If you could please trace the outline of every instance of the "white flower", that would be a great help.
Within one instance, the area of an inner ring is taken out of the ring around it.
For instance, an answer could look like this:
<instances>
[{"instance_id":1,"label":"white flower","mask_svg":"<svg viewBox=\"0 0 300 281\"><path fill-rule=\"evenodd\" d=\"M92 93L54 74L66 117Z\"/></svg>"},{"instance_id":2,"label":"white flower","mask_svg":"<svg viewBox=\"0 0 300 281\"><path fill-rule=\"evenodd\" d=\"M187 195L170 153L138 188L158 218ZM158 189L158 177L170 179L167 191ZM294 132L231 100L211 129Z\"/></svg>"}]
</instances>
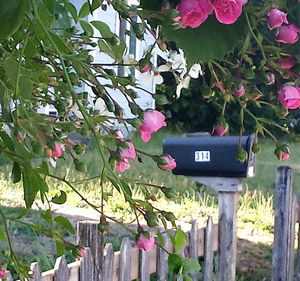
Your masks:
<instances>
[{"instance_id":1,"label":"white flower","mask_svg":"<svg viewBox=\"0 0 300 281\"><path fill-rule=\"evenodd\" d=\"M162 65L157 68L157 69L153 71L149 71L143 74L142 75L142 80L146 85L150 85L153 79L155 84L157 85L162 84L164 80L163 79L162 75L159 74L162 72L167 72L170 70L170 66L166 65Z\"/></svg>"},{"instance_id":2,"label":"white flower","mask_svg":"<svg viewBox=\"0 0 300 281\"><path fill-rule=\"evenodd\" d=\"M136 60L134 59L134 55L132 54L128 54L124 56L123 57L123 63L127 65L128 63L128 65L131 64L131 65L136 64ZM128 66L124 66L124 71L126 75L131 75L130 67Z\"/></svg>"},{"instance_id":3,"label":"white flower","mask_svg":"<svg viewBox=\"0 0 300 281\"><path fill-rule=\"evenodd\" d=\"M195 79L196 79L200 76L198 75L203 75L200 64L198 63L196 64L194 64L189 71L188 75L189 73L189 77L190 76Z\"/></svg>"},{"instance_id":4,"label":"white flower","mask_svg":"<svg viewBox=\"0 0 300 281\"><path fill-rule=\"evenodd\" d=\"M188 89L191 78L190 76L186 76L185 78L181 79L178 85L177 86L176 91L176 95L179 99L181 93L181 89L184 88L184 89Z\"/></svg>"}]
</instances>

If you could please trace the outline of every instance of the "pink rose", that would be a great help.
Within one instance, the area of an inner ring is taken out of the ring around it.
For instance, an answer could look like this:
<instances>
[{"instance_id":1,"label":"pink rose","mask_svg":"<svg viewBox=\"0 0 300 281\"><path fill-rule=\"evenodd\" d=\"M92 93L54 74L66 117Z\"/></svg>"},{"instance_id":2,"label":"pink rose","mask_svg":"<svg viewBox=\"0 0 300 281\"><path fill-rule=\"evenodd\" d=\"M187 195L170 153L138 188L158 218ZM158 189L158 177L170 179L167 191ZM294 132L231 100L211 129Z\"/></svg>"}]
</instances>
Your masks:
<instances>
[{"instance_id":1,"label":"pink rose","mask_svg":"<svg viewBox=\"0 0 300 281\"><path fill-rule=\"evenodd\" d=\"M278 95L278 99L279 101L282 105L283 106L288 109L295 109L299 107L300 105L300 88L294 86L288 85L281 87L281 90Z\"/></svg>"},{"instance_id":2,"label":"pink rose","mask_svg":"<svg viewBox=\"0 0 300 281\"><path fill-rule=\"evenodd\" d=\"M0 278L4 278L6 275L6 271L4 267L1 267L0 272Z\"/></svg>"},{"instance_id":3,"label":"pink rose","mask_svg":"<svg viewBox=\"0 0 300 281\"><path fill-rule=\"evenodd\" d=\"M207 19L208 15L212 13L212 7L209 2L208 0L182 0L176 7L180 14L180 21L182 24L182 28L184 28L187 26L194 28L198 27L201 24Z\"/></svg>"},{"instance_id":4,"label":"pink rose","mask_svg":"<svg viewBox=\"0 0 300 281\"><path fill-rule=\"evenodd\" d=\"M51 150L51 156L54 157L58 158L62 156L63 152L63 149L61 144L57 143L55 143L55 145L54 149Z\"/></svg>"},{"instance_id":5,"label":"pink rose","mask_svg":"<svg viewBox=\"0 0 300 281\"><path fill-rule=\"evenodd\" d=\"M246 1L236 0L209 0L212 5L215 12L216 17L219 22L225 24L231 24L235 22L241 14L242 12L242 6L245 2Z\"/></svg>"},{"instance_id":6,"label":"pink rose","mask_svg":"<svg viewBox=\"0 0 300 281\"><path fill-rule=\"evenodd\" d=\"M129 148L125 149L127 148L120 148L120 155L122 159L135 159L136 157L136 152L134 146L132 142L128 141L127 143L129 146Z\"/></svg>"},{"instance_id":7,"label":"pink rose","mask_svg":"<svg viewBox=\"0 0 300 281\"><path fill-rule=\"evenodd\" d=\"M141 138L144 142L148 142L151 138L151 134L158 131L161 127L166 126L165 120L165 116L161 113L159 111L153 110L147 110L145 113L145 117L143 121L143 123L139 128Z\"/></svg>"},{"instance_id":8,"label":"pink rose","mask_svg":"<svg viewBox=\"0 0 300 281\"><path fill-rule=\"evenodd\" d=\"M135 243L138 249L144 249L142 250L147 251L151 250L154 245L154 238L153 236L149 234L149 238L147 238L142 234L141 233L138 239Z\"/></svg>"},{"instance_id":9,"label":"pink rose","mask_svg":"<svg viewBox=\"0 0 300 281\"><path fill-rule=\"evenodd\" d=\"M268 21L267 19L270 29L271 29L280 27L283 23L287 24L289 23L286 16L286 13L283 12L277 9L274 8L270 10L268 16Z\"/></svg>"},{"instance_id":10,"label":"pink rose","mask_svg":"<svg viewBox=\"0 0 300 281\"><path fill-rule=\"evenodd\" d=\"M82 258L84 258L86 255L86 250L84 248L80 248L79 250Z\"/></svg>"},{"instance_id":11,"label":"pink rose","mask_svg":"<svg viewBox=\"0 0 300 281\"><path fill-rule=\"evenodd\" d=\"M275 75L273 73L269 73L268 75L267 73L267 85L271 85L275 83Z\"/></svg>"},{"instance_id":12,"label":"pink rose","mask_svg":"<svg viewBox=\"0 0 300 281\"><path fill-rule=\"evenodd\" d=\"M159 165L159 168L163 170L172 170L176 168L176 162L174 158L173 158L169 155L164 155L160 157L165 160L168 163L164 165Z\"/></svg>"},{"instance_id":13,"label":"pink rose","mask_svg":"<svg viewBox=\"0 0 300 281\"><path fill-rule=\"evenodd\" d=\"M280 160L288 160L290 155L289 153L283 152L281 150L280 155Z\"/></svg>"},{"instance_id":14,"label":"pink rose","mask_svg":"<svg viewBox=\"0 0 300 281\"><path fill-rule=\"evenodd\" d=\"M121 172L121 173L128 169L130 169L131 166L130 165L127 159L123 159L123 161L117 161L115 167L114 171L115 170L117 172Z\"/></svg>"},{"instance_id":15,"label":"pink rose","mask_svg":"<svg viewBox=\"0 0 300 281\"><path fill-rule=\"evenodd\" d=\"M294 57L291 55L287 57L288 58L278 60L278 63L282 68L289 69L293 67L295 63Z\"/></svg>"},{"instance_id":16,"label":"pink rose","mask_svg":"<svg viewBox=\"0 0 300 281\"><path fill-rule=\"evenodd\" d=\"M241 84L237 87L233 86L232 91L233 89L233 94L237 96L238 97L239 97L243 96L246 90L244 85L242 84Z\"/></svg>"},{"instance_id":17,"label":"pink rose","mask_svg":"<svg viewBox=\"0 0 300 281\"><path fill-rule=\"evenodd\" d=\"M298 41L298 36L299 28L298 28L293 24L288 24L290 25L285 25L280 27L279 29L279 33L277 35L276 40L277 42L294 44L294 43Z\"/></svg>"},{"instance_id":18,"label":"pink rose","mask_svg":"<svg viewBox=\"0 0 300 281\"><path fill-rule=\"evenodd\" d=\"M221 124L220 122L218 125L217 123L216 129L215 127L216 133L219 135L217 136L222 136L228 133L229 129L229 127L227 123Z\"/></svg>"}]
</instances>

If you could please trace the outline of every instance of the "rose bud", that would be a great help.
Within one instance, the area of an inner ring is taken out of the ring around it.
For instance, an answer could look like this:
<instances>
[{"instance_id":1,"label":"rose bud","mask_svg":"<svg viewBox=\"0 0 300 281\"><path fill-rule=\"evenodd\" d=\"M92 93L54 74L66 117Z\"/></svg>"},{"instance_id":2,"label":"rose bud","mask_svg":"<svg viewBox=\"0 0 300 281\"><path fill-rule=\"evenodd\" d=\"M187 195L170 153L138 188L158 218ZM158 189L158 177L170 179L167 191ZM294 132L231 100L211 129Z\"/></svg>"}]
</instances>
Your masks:
<instances>
[{"instance_id":1,"label":"rose bud","mask_svg":"<svg viewBox=\"0 0 300 281\"><path fill-rule=\"evenodd\" d=\"M283 68L285 69L289 69L293 67L295 63L294 57L293 56L289 56L284 59L282 59L278 60L278 64Z\"/></svg>"},{"instance_id":2,"label":"rose bud","mask_svg":"<svg viewBox=\"0 0 300 281\"><path fill-rule=\"evenodd\" d=\"M287 24L289 23L286 16L286 13L283 12L275 8L274 8L270 10L268 16L268 21L267 19L270 29L271 29L280 27L283 23Z\"/></svg>"},{"instance_id":3,"label":"rose bud","mask_svg":"<svg viewBox=\"0 0 300 281\"><path fill-rule=\"evenodd\" d=\"M282 106L288 109L295 109L299 107L300 105L300 88L294 86L288 85L281 87L281 90L278 95L278 99Z\"/></svg>"},{"instance_id":4,"label":"rose bud","mask_svg":"<svg viewBox=\"0 0 300 281\"><path fill-rule=\"evenodd\" d=\"M295 43L298 41L298 36L299 28L298 28L293 24L288 24L290 25L285 25L280 27L279 29L279 33L277 35L276 40L277 42L294 44Z\"/></svg>"},{"instance_id":5,"label":"rose bud","mask_svg":"<svg viewBox=\"0 0 300 281\"><path fill-rule=\"evenodd\" d=\"M141 233L142 234L139 234L138 238L135 243L138 249L143 249L145 251L150 251L154 245L154 238L151 234L147 233L148 234L148 238Z\"/></svg>"}]
</instances>

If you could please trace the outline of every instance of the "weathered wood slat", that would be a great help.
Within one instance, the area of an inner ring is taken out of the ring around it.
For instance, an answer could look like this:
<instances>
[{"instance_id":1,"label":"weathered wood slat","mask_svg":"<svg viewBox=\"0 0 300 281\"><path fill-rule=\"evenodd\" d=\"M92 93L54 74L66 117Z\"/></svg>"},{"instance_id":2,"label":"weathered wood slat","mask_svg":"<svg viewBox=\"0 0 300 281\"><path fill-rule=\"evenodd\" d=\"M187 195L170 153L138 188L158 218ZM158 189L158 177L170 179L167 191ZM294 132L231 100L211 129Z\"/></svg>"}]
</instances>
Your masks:
<instances>
[{"instance_id":1,"label":"weathered wood slat","mask_svg":"<svg viewBox=\"0 0 300 281\"><path fill-rule=\"evenodd\" d=\"M293 280L294 273L295 253L295 225L296 223L295 218L296 220L295 216L297 205L297 200L296 195L293 195L291 199L290 216L289 238L288 243L289 244L288 251L288 263L287 276L287 280Z\"/></svg>"},{"instance_id":2,"label":"weathered wood slat","mask_svg":"<svg viewBox=\"0 0 300 281\"><path fill-rule=\"evenodd\" d=\"M298 245L296 261L295 268L295 281L300 281L300 224L298 221ZM298 205L298 218L299 216L299 210L300 212L299 206L299 202Z\"/></svg>"},{"instance_id":3,"label":"weathered wood slat","mask_svg":"<svg viewBox=\"0 0 300 281\"><path fill-rule=\"evenodd\" d=\"M156 263L157 271L157 281L164 281L168 279L168 262L167 264L168 259L168 255L164 250L159 247L157 249L157 265ZM163 247L168 248L166 247L170 244L168 235L163 233L164 243Z\"/></svg>"},{"instance_id":4,"label":"weathered wood slat","mask_svg":"<svg viewBox=\"0 0 300 281\"><path fill-rule=\"evenodd\" d=\"M123 238L120 251L120 262L119 266L120 270L119 275L119 280L122 281L127 281L131 280L131 242L129 238L127 237L125 238Z\"/></svg>"},{"instance_id":5,"label":"weathered wood slat","mask_svg":"<svg viewBox=\"0 0 300 281\"><path fill-rule=\"evenodd\" d=\"M94 267L94 275L95 281L102 281L102 270L103 260L104 242L104 238L102 234L98 231L98 222L92 221L87 221L89 220L85 221L82 221L77 223L77 244L81 245L85 247L89 247L91 249L91 253L93 257Z\"/></svg>"},{"instance_id":6,"label":"weathered wood slat","mask_svg":"<svg viewBox=\"0 0 300 281\"><path fill-rule=\"evenodd\" d=\"M288 263L288 243L289 239L290 215L290 209L292 189L292 177L291 168L286 166L282 166L277 169L276 176L275 190L274 205L274 214L275 218L274 227L274 239L272 255L272 281L281 281L283 280L288 281L288 272L289 268Z\"/></svg>"},{"instance_id":7,"label":"weathered wood slat","mask_svg":"<svg viewBox=\"0 0 300 281\"><path fill-rule=\"evenodd\" d=\"M32 278L29 279L32 281L42 281L42 275L40 267L38 263L36 262L31 264L30 269L32 272Z\"/></svg>"},{"instance_id":8,"label":"weathered wood slat","mask_svg":"<svg viewBox=\"0 0 300 281\"><path fill-rule=\"evenodd\" d=\"M85 248L86 252L86 256L80 259L79 277L79 281L92 280L94 280L94 277L93 256L92 256L90 248Z\"/></svg>"},{"instance_id":9,"label":"weathered wood slat","mask_svg":"<svg viewBox=\"0 0 300 281\"><path fill-rule=\"evenodd\" d=\"M239 196L239 192L224 192L220 191L218 196L219 218L219 243L218 264L217 281L234 281L236 272L236 264L237 242L237 212Z\"/></svg>"},{"instance_id":10,"label":"weathered wood slat","mask_svg":"<svg viewBox=\"0 0 300 281\"><path fill-rule=\"evenodd\" d=\"M189 257L192 258L198 259L198 225L196 221L194 220L192 223L191 229L189 233ZM198 281L200 277L200 273L196 274L190 274L191 279L194 281Z\"/></svg>"},{"instance_id":11,"label":"weathered wood slat","mask_svg":"<svg viewBox=\"0 0 300 281\"><path fill-rule=\"evenodd\" d=\"M54 270L54 281L65 281L69 279L69 271L66 259L65 260L65 256L58 257L55 263Z\"/></svg>"},{"instance_id":12,"label":"weathered wood slat","mask_svg":"<svg viewBox=\"0 0 300 281\"><path fill-rule=\"evenodd\" d=\"M111 243L107 243L104 249L104 257L103 276L103 280L108 281L113 281L113 277L114 259L114 252L113 247Z\"/></svg>"},{"instance_id":13,"label":"weathered wood slat","mask_svg":"<svg viewBox=\"0 0 300 281\"><path fill-rule=\"evenodd\" d=\"M150 252L145 251L143 250L139 250L139 277L140 281L150 281Z\"/></svg>"},{"instance_id":14,"label":"weathered wood slat","mask_svg":"<svg viewBox=\"0 0 300 281\"><path fill-rule=\"evenodd\" d=\"M206 229L205 232L205 247L204 266L204 273L203 280L206 281L212 281L213 279L213 259L214 255L213 251L214 237L214 229L213 222L211 217L208 218Z\"/></svg>"}]
</instances>

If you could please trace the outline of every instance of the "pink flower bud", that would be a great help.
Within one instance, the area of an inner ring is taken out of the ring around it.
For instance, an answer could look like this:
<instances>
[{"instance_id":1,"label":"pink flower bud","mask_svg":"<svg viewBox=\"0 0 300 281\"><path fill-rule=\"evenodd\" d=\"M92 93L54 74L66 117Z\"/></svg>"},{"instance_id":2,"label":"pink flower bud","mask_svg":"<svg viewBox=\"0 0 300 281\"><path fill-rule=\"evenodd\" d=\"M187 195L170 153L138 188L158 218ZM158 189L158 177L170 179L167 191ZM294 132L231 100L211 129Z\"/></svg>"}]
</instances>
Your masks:
<instances>
[{"instance_id":1,"label":"pink flower bud","mask_svg":"<svg viewBox=\"0 0 300 281\"><path fill-rule=\"evenodd\" d=\"M282 106L288 109L295 109L299 107L300 105L300 88L294 86L288 85L281 87L281 90L278 95L278 99Z\"/></svg>"},{"instance_id":2,"label":"pink flower bud","mask_svg":"<svg viewBox=\"0 0 300 281\"><path fill-rule=\"evenodd\" d=\"M180 14L180 21L182 24L182 28L184 28L188 26L194 28L198 27L201 24L207 19L208 15L212 13L212 7L208 0L182 0L176 7Z\"/></svg>"},{"instance_id":3,"label":"pink flower bud","mask_svg":"<svg viewBox=\"0 0 300 281\"><path fill-rule=\"evenodd\" d=\"M243 96L246 90L244 85L242 84L240 84L238 88L234 86L233 85L232 91L233 89L233 94L237 96L238 97L239 97Z\"/></svg>"},{"instance_id":4,"label":"pink flower bud","mask_svg":"<svg viewBox=\"0 0 300 281\"><path fill-rule=\"evenodd\" d=\"M253 96L253 100L257 100L263 95L260 94L255 95Z\"/></svg>"},{"instance_id":5,"label":"pink flower bud","mask_svg":"<svg viewBox=\"0 0 300 281\"><path fill-rule=\"evenodd\" d=\"M218 123L215 129L217 131L215 132L219 135L217 136L222 136L228 133L229 129L229 127L227 123L221 124L220 122L219 125Z\"/></svg>"},{"instance_id":6,"label":"pink flower bud","mask_svg":"<svg viewBox=\"0 0 300 281\"><path fill-rule=\"evenodd\" d=\"M0 278L5 278L6 276L6 271L4 267L1 267L0 272Z\"/></svg>"},{"instance_id":7,"label":"pink flower bud","mask_svg":"<svg viewBox=\"0 0 300 281\"><path fill-rule=\"evenodd\" d=\"M268 21L267 19L270 29L271 29L280 27L283 23L287 24L289 23L286 16L286 13L283 12L277 9L274 8L270 10L268 16Z\"/></svg>"},{"instance_id":8,"label":"pink flower bud","mask_svg":"<svg viewBox=\"0 0 300 281\"><path fill-rule=\"evenodd\" d=\"M280 27L279 30L279 32L276 38L276 40L277 42L294 44L294 43L298 41L298 36L299 28L298 28L293 24L288 24L290 25L285 25Z\"/></svg>"},{"instance_id":9,"label":"pink flower bud","mask_svg":"<svg viewBox=\"0 0 300 281\"><path fill-rule=\"evenodd\" d=\"M120 148L120 155L122 159L135 159L136 157L136 152L134 146L132 142L128 141L127 143L129 146L130 147L126 149L124 148Z\"/></svg>"},{"instance_id":10,"label":"pink flower bud","mask_svg":"<svg viewBox=\"0 0 300 281\"><path fill-rule=\"evenodd\" d=\"M141 74L142 73L145 73L151 70L151 66L148 62L148 64L145 64L147 65L140 69Z\"/></svg>"},{"instance_id":11,"label":"pink flower bud","mask_svg":"<svg viewBox=\"0 0 300 281\"><path fill-rule=\"evenodd\" d=\"M131 167L127 159L123 159L123 161L117 161L115 167L114 171L115 170L117 172L121 172L121 173L130 168Z\"/></svg>"},{"instance_id":12,"label":"pink flower bud","mask_svg":"<svg viewBox=\"0 0 300 281\"><path fill-rule=\"evenodd\" d=\"M142 250L147 251L151 250L154 245L154 238L153 236L149 234L149 238L147 238L142 234L141 233L138 239L135 243L138 249L144 249Z\"/></svg>"},{"instance_id":13,"label":"pink flower bud","mask_svg":"<svg viewBox=\"0 0 300 281\"><path fill-rule=\"evenodd\" d=\"M293 56L289 56L284 59L282 59L278 60L278 64L283 68L285 69L289 69L293 67L295 63L294 57Z\"/></svg>"},{"instance_id":14,"label":"pink flower bud","mask_svg":"<svg viewBox=\"0 0 300 281\"><path fill-rule=\"evenodd\" d=\"M176 168L176 162L174 158L173 158L169 155L164 155L160 157L163 159L168 163L165 165L159 165L159 168L163 170L172 170Z\"/></svg>"},{"instance_id":15,"label":"pink flower bud","mask_svg":"<svg viewBox=\"0 0 300 281\"><path fill-rule=\"evenodd\" d=\"M115 138L121 141L123 141L124 137L121 131L119 130L117 130L116 134L117 132L117 137Z\"/></svg>"},{"instance_id":16,"label":"pink flower bud","mask_svg":"<svg viewBox=\"0 0 300 281\"><path fill-rule=\"evenodd\" d=\"M18 139L21 143L24 139L24 138L22 134L20 133L18 133Z\"/></svg>"},{"instance_id":17,"label":"pink flower bud","mask_svg":"<svg viewBox=\"0 0 300 281\"><path fill-rule=\"evenodd\" d=\"M283 152L281 150L280 155L280 160L288 160L290 155L289 153Z\"/></svg>"},{"instance_id":18,"label":"pink flower bud","mask_svg":"<svg viewBox=\"0 0 300 281\"><path fill-rule=\"evenodd\" d=\"M222 93L226 93L226 91L224 87L223 88L223 83L221 82L217 82L215 85L216 87L220 89Z\"/></svg>"},{"instance_id":19,"label":"pink flower bud","mask_svg":"<svg viewBox=\"0 0 300 281\"><path fill-rule=\"evenodd\" d=\"M237 0L209 0L212 5L215 12L216 17L219 22L225 24L231 24L235 22L241 14L242 12L242 5L247 1Z\"/></svg>"},{"instance_id":20,"label":"pink flower bud","mask_svg":"<svg viewBox=\"0 0 300 281\"><path fill-rule=\"evenodd\" d=\"M51 156L54 157L58 158L62 156L63 152L63 149L61 144L57 143L55 143L55 146L53 150L51 150Z\"/></svg>"},{"instance_id":21,"label":"pink flower bud","mask_svg":"<svg viewBox=\"0 0 300 281\"><path fill-rule=\"evenodd\" d=\"M83 259L86 255L86 250L84 248L80 248L79 250L81 254L81 256Z\"/></svg>"},{"instance_id":22,"label":"pink flower bud","mask_svg":"<svg viewBox=\"0 0 300 281\"><path fill-rule=\"evenodd\" d=\"M145 117L143 121L143 123L139 128L141 138L144 142L148 142L151 138L151 134L158 131L160 128L167 125L165 122L165 116L161 113L159 111L153 110L147 110L145 113Z\"/></svg>"}]
</instances>

